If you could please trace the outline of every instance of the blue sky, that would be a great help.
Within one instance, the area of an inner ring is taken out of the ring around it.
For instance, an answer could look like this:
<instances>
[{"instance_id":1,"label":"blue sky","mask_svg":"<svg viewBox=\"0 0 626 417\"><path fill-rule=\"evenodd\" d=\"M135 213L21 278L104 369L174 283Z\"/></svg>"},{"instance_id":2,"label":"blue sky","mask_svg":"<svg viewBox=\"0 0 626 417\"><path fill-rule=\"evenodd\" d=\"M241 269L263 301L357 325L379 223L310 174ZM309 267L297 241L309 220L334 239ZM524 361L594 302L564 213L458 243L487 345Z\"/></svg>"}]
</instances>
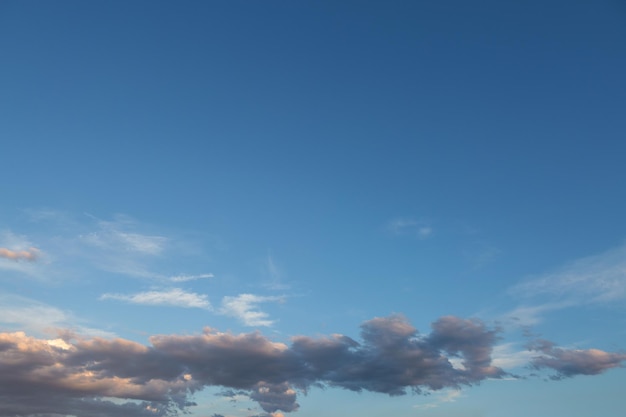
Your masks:
<instances>
[{"instance_id":1,"label":"blue sky","mask_svg":"<svg viewBox=\"0 0 626 417\"><path fill-rule=\"evenodd\" d=\"M0 192L0 416L164 416L186 411L197 417L343 416L554 417L621 416L626 405L623 389L626 355L626 199L622 188L626 175L626 8L620 1L446 1L225 1L153 2L5 1L0 6Z\"/></svg>"}]
</instances>

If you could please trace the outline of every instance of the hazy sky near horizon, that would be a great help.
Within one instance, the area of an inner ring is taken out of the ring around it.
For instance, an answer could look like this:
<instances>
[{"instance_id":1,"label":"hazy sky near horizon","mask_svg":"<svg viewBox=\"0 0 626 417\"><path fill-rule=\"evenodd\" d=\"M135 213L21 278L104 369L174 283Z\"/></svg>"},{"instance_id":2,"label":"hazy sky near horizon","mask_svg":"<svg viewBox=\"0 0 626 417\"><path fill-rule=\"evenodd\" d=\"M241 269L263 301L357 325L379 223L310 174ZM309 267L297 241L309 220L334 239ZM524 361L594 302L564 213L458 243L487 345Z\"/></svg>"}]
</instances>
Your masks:
<instances>
[{"instance_id":1,"label":"hazy sky near horizon","mask_svg":"<svg viewBox=\"0 0 626 417\"><path fill-rule=\"evenodd\" d=\"M626 373L626 196L626 7L621 1L185 1L3 1L0 10L0 417L167 416L185 411L199 417L363 416L478 417L620 417L626 407L623 389Z\"/></svg>"}]
</instances>

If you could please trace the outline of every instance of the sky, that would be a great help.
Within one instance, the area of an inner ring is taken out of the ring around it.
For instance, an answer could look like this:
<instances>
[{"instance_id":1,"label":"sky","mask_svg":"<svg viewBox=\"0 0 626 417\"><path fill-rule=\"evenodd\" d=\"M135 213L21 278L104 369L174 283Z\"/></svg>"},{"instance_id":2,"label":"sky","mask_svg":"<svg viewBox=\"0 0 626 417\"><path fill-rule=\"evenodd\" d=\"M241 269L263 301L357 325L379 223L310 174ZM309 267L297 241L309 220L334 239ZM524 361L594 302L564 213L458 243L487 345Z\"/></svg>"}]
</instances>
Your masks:
<instances>
[{"instance_id":1,"label":"sky","mask_svg":"<svg viewBox=\"0 0 626 417\"><path fill-rule=\"evenodd\" d=\"M621 416L625 408L626 354L626 163L626 5L620 0L431 1L54 1L6 1L0 2L0 412L0 417L130 417L187 415L201 417L382 417L556 417Z\"/></svg>"}]
</instances>

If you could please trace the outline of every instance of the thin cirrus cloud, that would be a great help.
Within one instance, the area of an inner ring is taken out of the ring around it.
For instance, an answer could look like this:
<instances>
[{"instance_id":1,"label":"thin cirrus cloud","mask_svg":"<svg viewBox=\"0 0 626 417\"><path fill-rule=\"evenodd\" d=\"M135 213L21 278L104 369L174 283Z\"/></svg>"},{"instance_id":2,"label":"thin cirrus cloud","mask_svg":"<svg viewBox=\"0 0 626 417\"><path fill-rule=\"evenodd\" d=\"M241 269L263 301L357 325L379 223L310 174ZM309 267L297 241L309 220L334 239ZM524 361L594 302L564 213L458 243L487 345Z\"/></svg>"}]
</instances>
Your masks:
<instances>
[{"instance_id":1,"label":"thin cirrus cloud","mask_svg":"<svg viewBox=\"0 0 626 417\"><path fill-rule=\"evenodd\" d=\"M420 334L403 316L377 317L362 324L360 341L338 334L322 337L297 336L289 344L274 342L257 332L240 334L222 333L208 328L200 335L160 335L151 337L149 346L123 339L81 338L66 336L64 340L51 341L28 336L22 332L0 334L0 397L0 417L44 414L81 415L170 416L193 407L192 394L208 386L222 387L232 397L246 396L257 403L266 415L298 411L297 394L313 387L341 388L356 392L367 391L396 395L453 389L476 384L486 379L510 377L505 371L492 363L494 346L498 338L498 329L488 327L483 322L450 316L442 317L435 321L429 334ZM541 341L531 348L536 354L529 365L537 369L548 369L555 372L554 380L581 375L595 375L620 366L626 355L596 350L571 350L558 347L547 341ZM450 359L461 358L462 367L454 367ZM443 399L453 401L455 393Z\"/></svg>"},{"instance_id":2,"label":"thin cirrus cloud","mask_svg":"<svg viewBox=\"0 0 626 417\"><path fill-rule=\"evenodd\" d=\"M409 218L397 218L387 223L386 229L394 235L412 235L422 239L428 238L432 235L433 231L432 227L425 222L416 220Z\"/></svg>"},{"instance_id":3,"label":"thin cirrus cloud","mask_svg":"<svg viewBox=\"0 0 626 417\"><path fill-rule=\"evenodd\" d=\"M626 299L626 244L599 254L579 259L563 266L550 273L531 277L512 287L508 291L509 295L526 300L526 304L515 308L503 316L506 321L515 323L522 326L532 326L541 322L544 315L550 312L585 304L603 305L620 301Z\"/></svg>"},{"instance_id":4,"label":"thin cirrus cloud","mask_svg":"<svg viewBox=\"0 0 626 417\"><path fill-rule=\"evenodd\" d=\"M147 291L131 295L107 293L102 295L99 299L104 300L109 299L123 301L136 304L155 306L167 306L191 308L211 309L211 305L206 295L191 292L187 292L179 288L168 289L170 290L158 291Z\"/></svg>"},{"instance_id":5,"label":"thin cirrus cloud","mask_svg":"<svg viewBox=\"0 0 626 417\"><path fill-rule=\"evenodd\" d=\"M533 297L541 295L547 295L558 298L583 303L593 302L598 303L610 302L626 298L626 244L597 255L586 257L575 261L553 272L528 279L524 282L511 288L510 293L514 295L520 295L526 297Z\"/></svg>"},{"instance_id":6,"label":"thin cirrus cloud","mask_svg":"<svg viewBox=\"0 0 626 417\"><path fill-rule=\"evenodd\" d=\"M24 330L36 334L58 334L58 329L65 328L71 328L82 335L90 337L115 337L113 333L103 330L91 327L79 318L70 313L44 303L20 296L11 294L2 294L0 297L0 323L6 329L14 328Z\"/></svg>"},{"instance_id":7,"label":"thin cirrus cloud","mask_svg":"<svg viewBox=\"0 0 626 417\"><path fill-rule=\"evenodd\" d=\"M128 231L128 228L134 227L134 222L125 216L118 216L119 218L114 221L107 221L97 220L98 230L80 236L81 240L90 245L98 247L104 250L116 252L132 252L145 255L158 255L163 252L168 241L167 237L154 235L149 235Z\"/></svg>"},{"instance_id":8,"label":"thin cirrus cloud","mask_svg":"<svg viewBox=\"0 0 626 417\"><path fill-rule=\"evenodd\" d=\"M170 277L169 280L173 282L185 282L203 279L213 278L214 276L211 272L206 274L188 275L182 274Z\"/></svg>"}]
</instances>

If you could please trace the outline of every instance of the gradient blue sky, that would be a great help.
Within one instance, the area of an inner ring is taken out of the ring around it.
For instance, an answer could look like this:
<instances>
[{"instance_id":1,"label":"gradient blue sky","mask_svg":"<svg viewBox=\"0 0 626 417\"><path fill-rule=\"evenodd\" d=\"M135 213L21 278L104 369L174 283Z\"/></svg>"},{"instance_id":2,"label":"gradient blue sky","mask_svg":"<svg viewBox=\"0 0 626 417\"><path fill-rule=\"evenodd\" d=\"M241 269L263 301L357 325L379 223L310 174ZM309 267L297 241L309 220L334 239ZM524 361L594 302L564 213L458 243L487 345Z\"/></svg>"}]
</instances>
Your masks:
<instances>
[{"instance_id":1,"label":"gradient blue sky","mask_svg":"<svg viewBox=\"0 0 626 417\"><path fill-rule=\"evenodd\" d=\"M583 417L623 415L626 349L626 196L626 5L620 1L442 1L5 1L0 4L0 365L0 416L162 416L193 400L187 411L198 417L309 416ZM422 355L440 358L434 372L406 359ZM150 356L182 372L155 376ZM226 364L221 380L214 377L216 364ZM413 369L417 379L404 379L405 369ZM55 393L54 398L40 398L41 391Z\"/></svg>"}]
</instances>

